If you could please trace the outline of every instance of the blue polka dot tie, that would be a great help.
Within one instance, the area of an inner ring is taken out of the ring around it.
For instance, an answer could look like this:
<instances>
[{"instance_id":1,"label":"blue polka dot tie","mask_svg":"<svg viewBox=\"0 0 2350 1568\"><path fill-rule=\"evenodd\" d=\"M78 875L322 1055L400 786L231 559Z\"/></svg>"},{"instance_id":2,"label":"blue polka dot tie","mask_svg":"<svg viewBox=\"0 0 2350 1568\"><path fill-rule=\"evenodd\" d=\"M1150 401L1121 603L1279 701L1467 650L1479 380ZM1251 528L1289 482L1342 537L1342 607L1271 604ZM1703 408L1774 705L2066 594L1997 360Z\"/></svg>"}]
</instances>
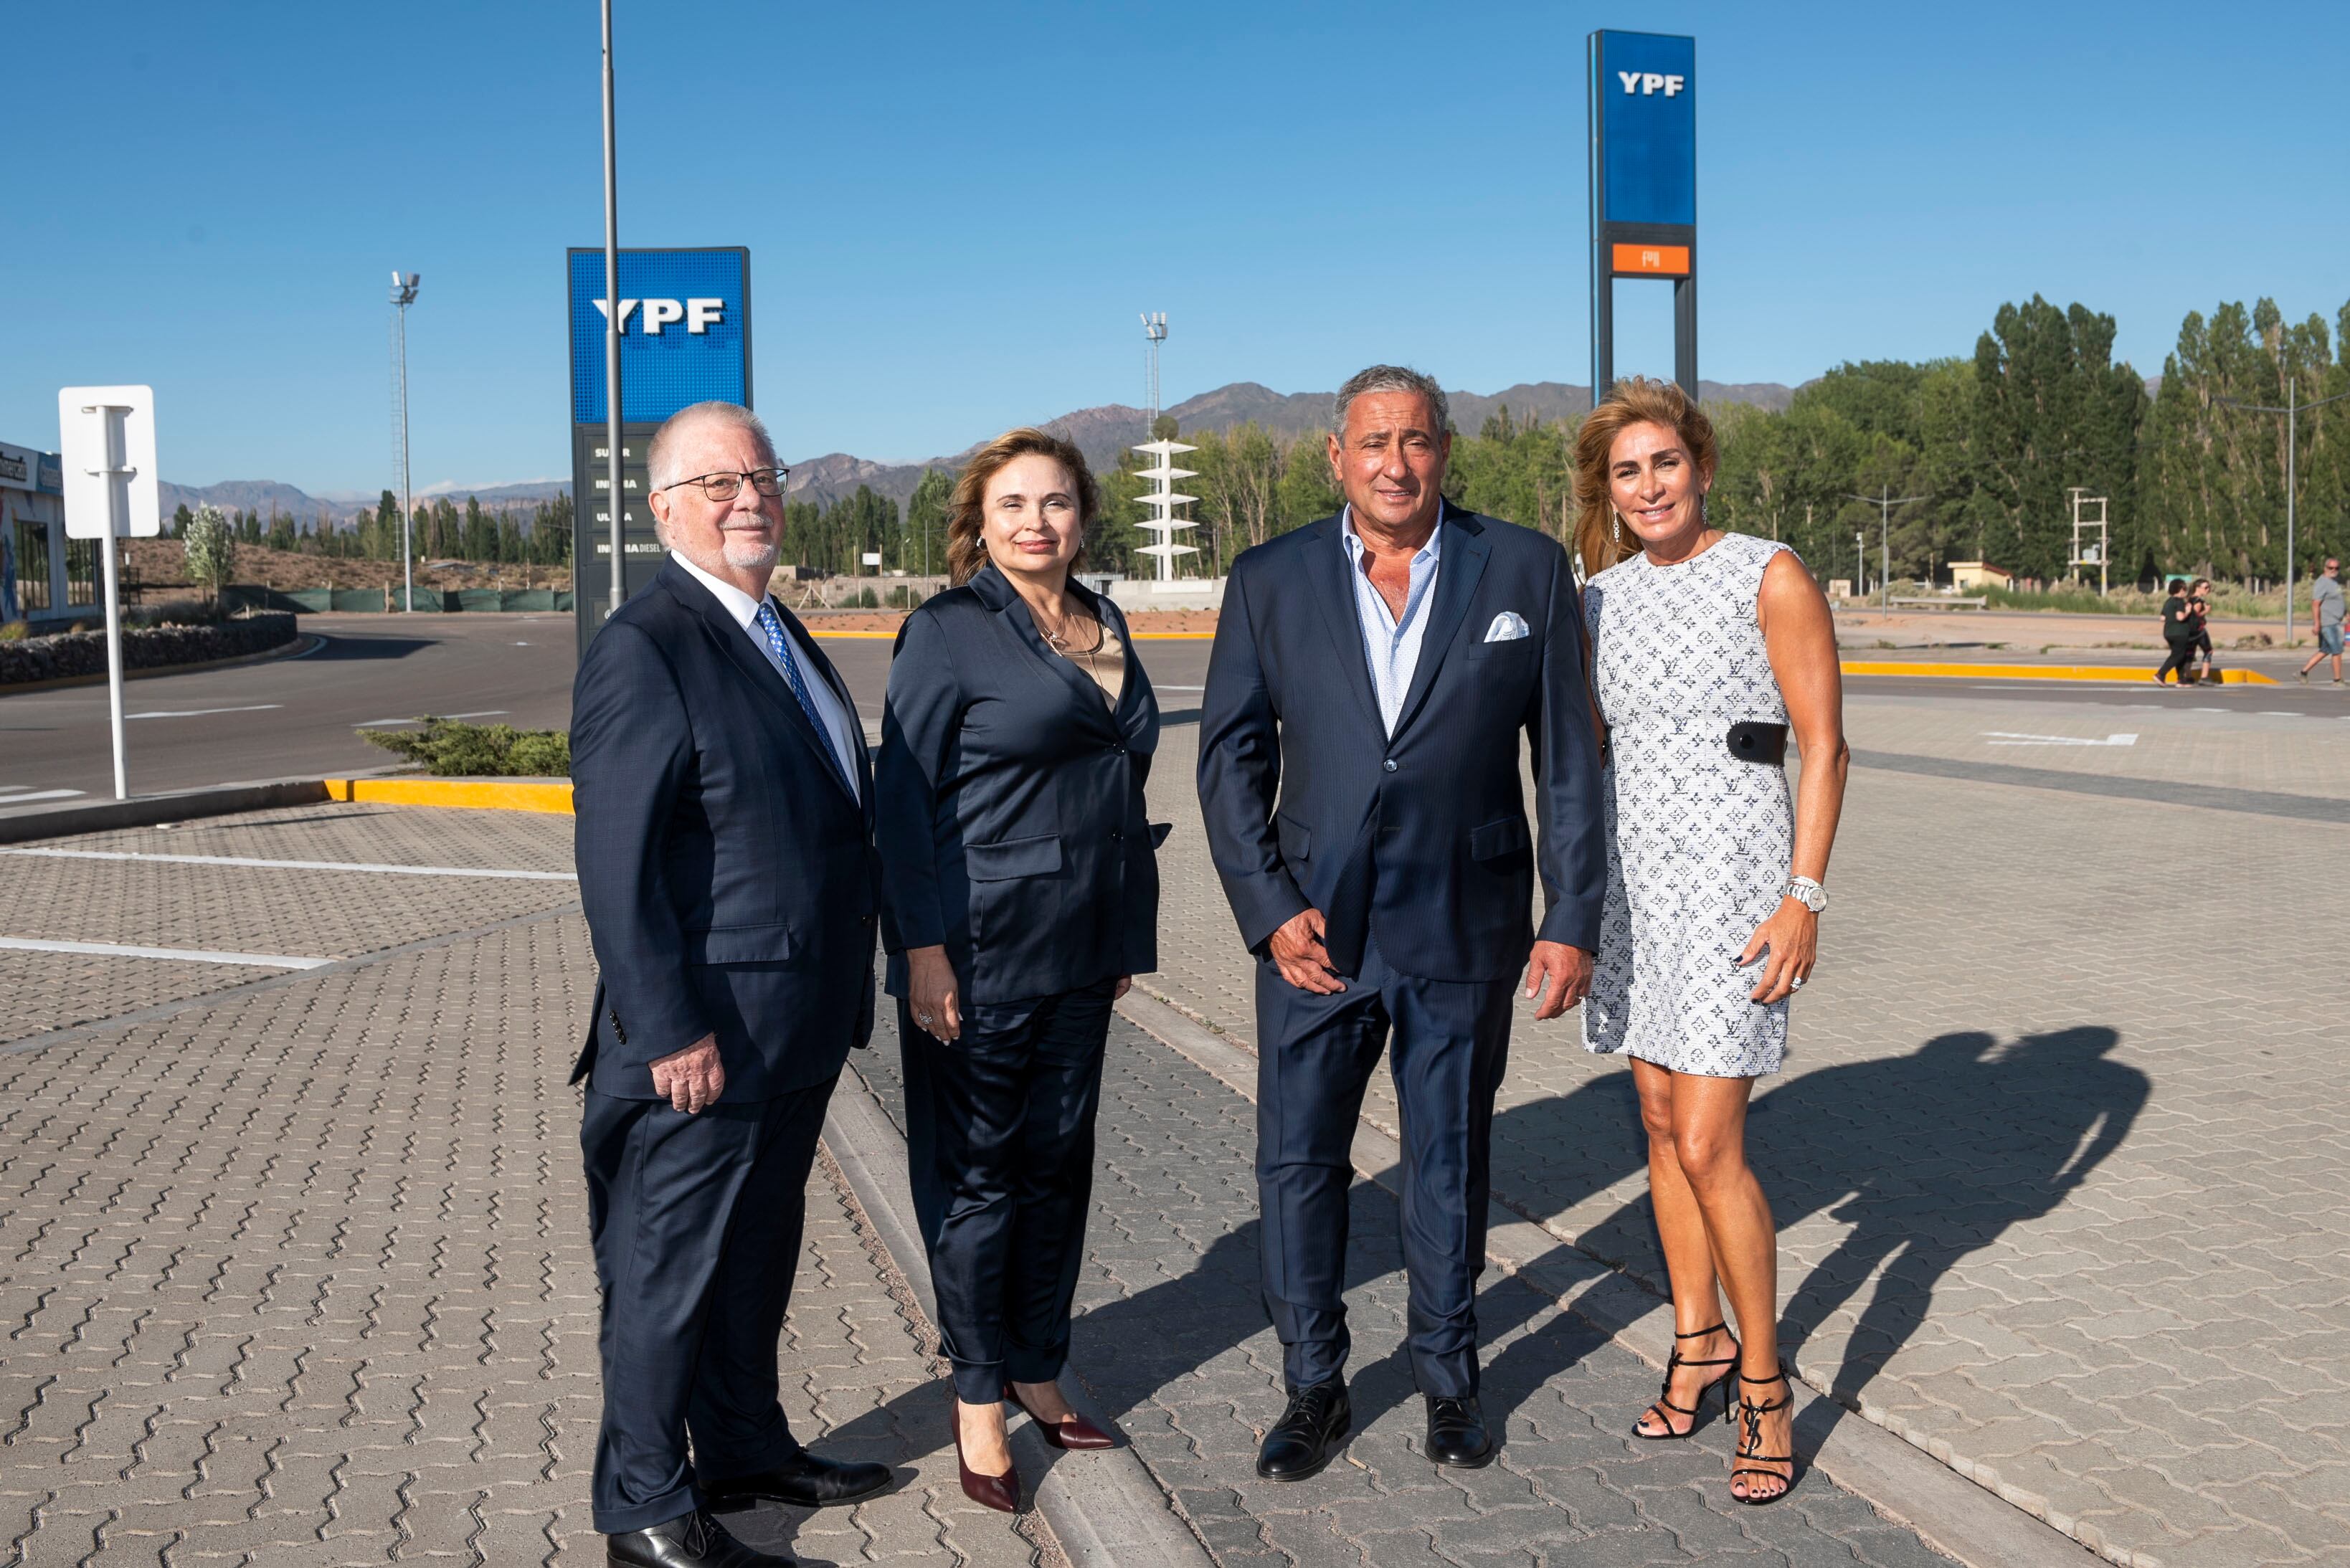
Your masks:
<instances>
[{"instance_id":1,"label":"blue polka dot tie","mask_svg":"<svg viewBox=\"0 0 2350 1568\"><path fill-rule=\"evenodd\" d=\"M853 797L857 793L844 763L837 752L831 732L816 708L780 620L769 601L760 600L757 614L764 633L784 671L795 699L817 734L824 753Z\"/></svg>"}]
</instances>

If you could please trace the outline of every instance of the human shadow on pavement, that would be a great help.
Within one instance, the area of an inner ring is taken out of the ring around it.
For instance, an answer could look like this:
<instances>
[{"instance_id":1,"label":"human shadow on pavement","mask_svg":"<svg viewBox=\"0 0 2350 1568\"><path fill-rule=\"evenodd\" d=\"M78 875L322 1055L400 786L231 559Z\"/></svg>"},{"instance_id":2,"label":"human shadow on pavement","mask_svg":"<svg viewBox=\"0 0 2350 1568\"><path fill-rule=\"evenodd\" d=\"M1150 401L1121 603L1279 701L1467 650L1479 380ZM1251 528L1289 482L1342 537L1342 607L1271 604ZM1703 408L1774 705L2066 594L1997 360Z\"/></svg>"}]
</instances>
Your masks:
<instances>
[{"instance_id":1,"label":"human shadow on pavement","mask_svg":"<svg viewBox=\"0 0 2350 1568\"><path fill-rule=\"evenodd\" d=\"M1780 1335L1790 1354L1877 1276L1830 1386L1835 1401L1814 1410L1797 1438L1810 1452L1924 1322L1938 1284L1970 1253L1994 1244L2010 1227L2045 1216L2064 1202L2126 1138L2152 1086L2145 1073L2108 1056L2121 1038L2112 1027L2088 1025L2022 1036L2005 1046L1986 1032L1939 1035L1908 1055L1817 1068L1757 1096L1751 1115L1748 1150L1783 1232L1820 1212L1846 1228L1844 1239L1786 1294ZM1565 1096L1513 1107L1496 1120L1496 1189L1530 1211L1555 1215L1646 1164L1628 1075L1609 1075ZM1579 1234L1578 1250L1626 1272L1660 1295L1668 1290L1646 1193ZM1509 1168L1509 1164L1543 1158L1550 1172Z\"/></svg>"}]
</instances>

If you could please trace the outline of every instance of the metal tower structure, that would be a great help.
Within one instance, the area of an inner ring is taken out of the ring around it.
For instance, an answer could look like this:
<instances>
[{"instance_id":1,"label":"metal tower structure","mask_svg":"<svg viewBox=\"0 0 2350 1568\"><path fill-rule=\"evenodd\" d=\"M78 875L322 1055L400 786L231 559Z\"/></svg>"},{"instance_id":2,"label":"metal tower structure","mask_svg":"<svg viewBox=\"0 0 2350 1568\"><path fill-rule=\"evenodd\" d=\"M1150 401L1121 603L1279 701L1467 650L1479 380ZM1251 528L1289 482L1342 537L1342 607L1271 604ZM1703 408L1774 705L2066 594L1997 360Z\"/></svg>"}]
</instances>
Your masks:
<instances>
[{"instance_id":1,"label":"metal tower structure","mask_svg":"<svg viewBox=\"0 0 2350 1568\"><path fill-rule=\"evenodd\" d=\"M1175 508L1198 498L1174 491L1173 481L1195 476L1196 472L1172 467L1173 456L1197 450L1195 446L1167 440L1155 440L1131 449L1158 459L1155 466L1139 471L1139 476L1153 482L1151 490L1139 498L1152 514L1139 524L1155 535L1154 541L1139 551L1158 559L1157 581L1163 584L1175 581L1175 558L1198 553L1196 546L1174 542L1175 533L1194 527L1192 521L1175 516Z\"/></svg>"},{"instance_id":2,"label":"metal tower structure","mask_svg":"<svg viewBox=\"0 0 2350 1568\"><path fill-rule=\"evenodd\" d=\"M1161 347L1168 335L1167 317L1165 312L1142 312L1141 317L1148 340L1146 365L1146 436L1156 437L1155 426L1161 411L1159 363Z\"/></svg>"},{"instance_id":3,"label":"metal tower structure","mask_svg":"<svg viewBox=\"0 0 2350 1568\"><path fill-rule=\"evenodd\" d=\"M401 497L404 589L403 611L413 611L412 502L409 452L409 429L405 342L405 311L417 298L420 275L393 269L390 297L392 307L393 410L394 434Z\"/></svg>"},{"instance_id":4,"label":"metal tower structure","mask_svg":"<svg viewBox=\"0 0 2350 1568\"><path fill-rule=\"evenodd\" d=\"M2068 487L2072 506L2073 542L2069 565L2077 570L2089 565L2097 565L2100 574L2099 596L2106 597L2109 591L2110 539L2107 517L2108 497L2087 495L2085 486ZM2086 509L2094 505L2096 514L2091 517Z\"/></svg>"}]
</instances>

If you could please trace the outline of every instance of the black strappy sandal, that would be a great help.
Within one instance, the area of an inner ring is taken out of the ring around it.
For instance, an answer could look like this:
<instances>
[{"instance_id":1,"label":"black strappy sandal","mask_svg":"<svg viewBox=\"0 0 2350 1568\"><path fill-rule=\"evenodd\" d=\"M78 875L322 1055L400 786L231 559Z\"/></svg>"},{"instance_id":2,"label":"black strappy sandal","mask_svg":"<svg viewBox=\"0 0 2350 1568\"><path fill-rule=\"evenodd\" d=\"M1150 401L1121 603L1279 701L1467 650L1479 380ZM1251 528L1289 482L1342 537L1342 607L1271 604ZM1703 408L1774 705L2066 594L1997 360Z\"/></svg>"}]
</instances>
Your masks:
<instances>
[{"instance_id":1,"label":"black strappy sandal","mask_svg":"<svg viewBox=\"0 0 2350 1568\"><path fill-rule=\"evenodd\" d=\"M1727 1359L1697 1361L1684 1359L1676 1347L1669 1357L1660 1397L1643 1414L1642 1420L1660 1408L1692 1418L1689 1429L1674 1431L1670 1417L1663 1417L1664 1431L1653 1433L1641 1430L1638 1419L1633 1428L1634 1437L1648 1441L1680 1440L1690 1437L1700 1424L1706 1396L1718 1387L1721 1390L1725 1424L1731 1419L1732 1397L1731 1389L1740 1352L1738 1342L1732 1335L1732 1355ZM1682 1366L1728 1366L1734 1369L1700 1386L1690 1407L1682 1407L1669 1401L1674 1373ZM1703 1338L1715 1333L1726 1333L1726 1321L1702 1330L1673 1335L1676 1342Z\"/></svg>"},{"instance_id":2,"label":"black strappy sandal","mask_svg":"<svg viewBox=\"0 0 2350 1568\"><path fill-rule=\"evenodd\" d=\"M1740 1397L1737 1407L1740 1431L1734 1459L1755 1461L1752 1464L1734 1466L1731 1473L1732 1481L1742 1475L1765 1477L1781 1480L1783 1484L1780 1490L1766 1496L1732 1493L1734 1501L1749 1506L1763 1506L1777 1501L1790 1493L1795 1484L1794 1455L1771 1455L1762 1451L1762 1417L1793 1406L1792 1387L1783 1362L1772 1378L1757 1379L1745 1376L1742 1370L1736 1375L1741 1385L1767 1386L1775 1383L1788 1386L1785 1398L1757 1405ZM1759 1466L1786 1462L1791 1469L1785 1473Z\"/></svg>"}]
</instances>

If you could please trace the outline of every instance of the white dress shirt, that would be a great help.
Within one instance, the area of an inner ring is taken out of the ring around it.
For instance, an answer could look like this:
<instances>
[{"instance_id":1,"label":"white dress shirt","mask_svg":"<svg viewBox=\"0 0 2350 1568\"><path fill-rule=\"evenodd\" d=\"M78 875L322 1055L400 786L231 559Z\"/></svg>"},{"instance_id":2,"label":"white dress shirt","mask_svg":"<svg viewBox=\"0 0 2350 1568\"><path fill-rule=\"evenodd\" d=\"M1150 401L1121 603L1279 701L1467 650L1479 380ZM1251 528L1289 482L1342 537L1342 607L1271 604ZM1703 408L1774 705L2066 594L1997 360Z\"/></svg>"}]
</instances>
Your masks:
<instances>
[{"instance_id":1,"label":"white dress shirt","mask_svg":"<svg viewBox=\"0 0 2350 1568\"><path fill-rule=\"evenodd\" d=\"M782 620L787 637L793 637L804 682L829 738L836 757L853 794L860 788L854 758L864 744L861 730L832 685L823 677L805 638L795 636L789 622ZM760 600L704 570L676 551L671 551L671 559L712 592L789 691L789 678L757 618Z\"/></svg>"},{"instance_id":2,"label":"white dress shirt","mask_svg":"<svg viewBox=\"0 0 2350 1568\"><path fill-rule=\"evenodd\" d=\"M1402 615L1399 619L1364 568L1364 545L1353 526L1350 504L1341 512L1340 537L1347 556L1368 668L1387 734L1392 737L1419 659L1430 615L1428 600L1438 574L1443 514L1440 500L1435 526L1425 545L1410 558L1409 586Z\"/></svg>"}]
</instances>

